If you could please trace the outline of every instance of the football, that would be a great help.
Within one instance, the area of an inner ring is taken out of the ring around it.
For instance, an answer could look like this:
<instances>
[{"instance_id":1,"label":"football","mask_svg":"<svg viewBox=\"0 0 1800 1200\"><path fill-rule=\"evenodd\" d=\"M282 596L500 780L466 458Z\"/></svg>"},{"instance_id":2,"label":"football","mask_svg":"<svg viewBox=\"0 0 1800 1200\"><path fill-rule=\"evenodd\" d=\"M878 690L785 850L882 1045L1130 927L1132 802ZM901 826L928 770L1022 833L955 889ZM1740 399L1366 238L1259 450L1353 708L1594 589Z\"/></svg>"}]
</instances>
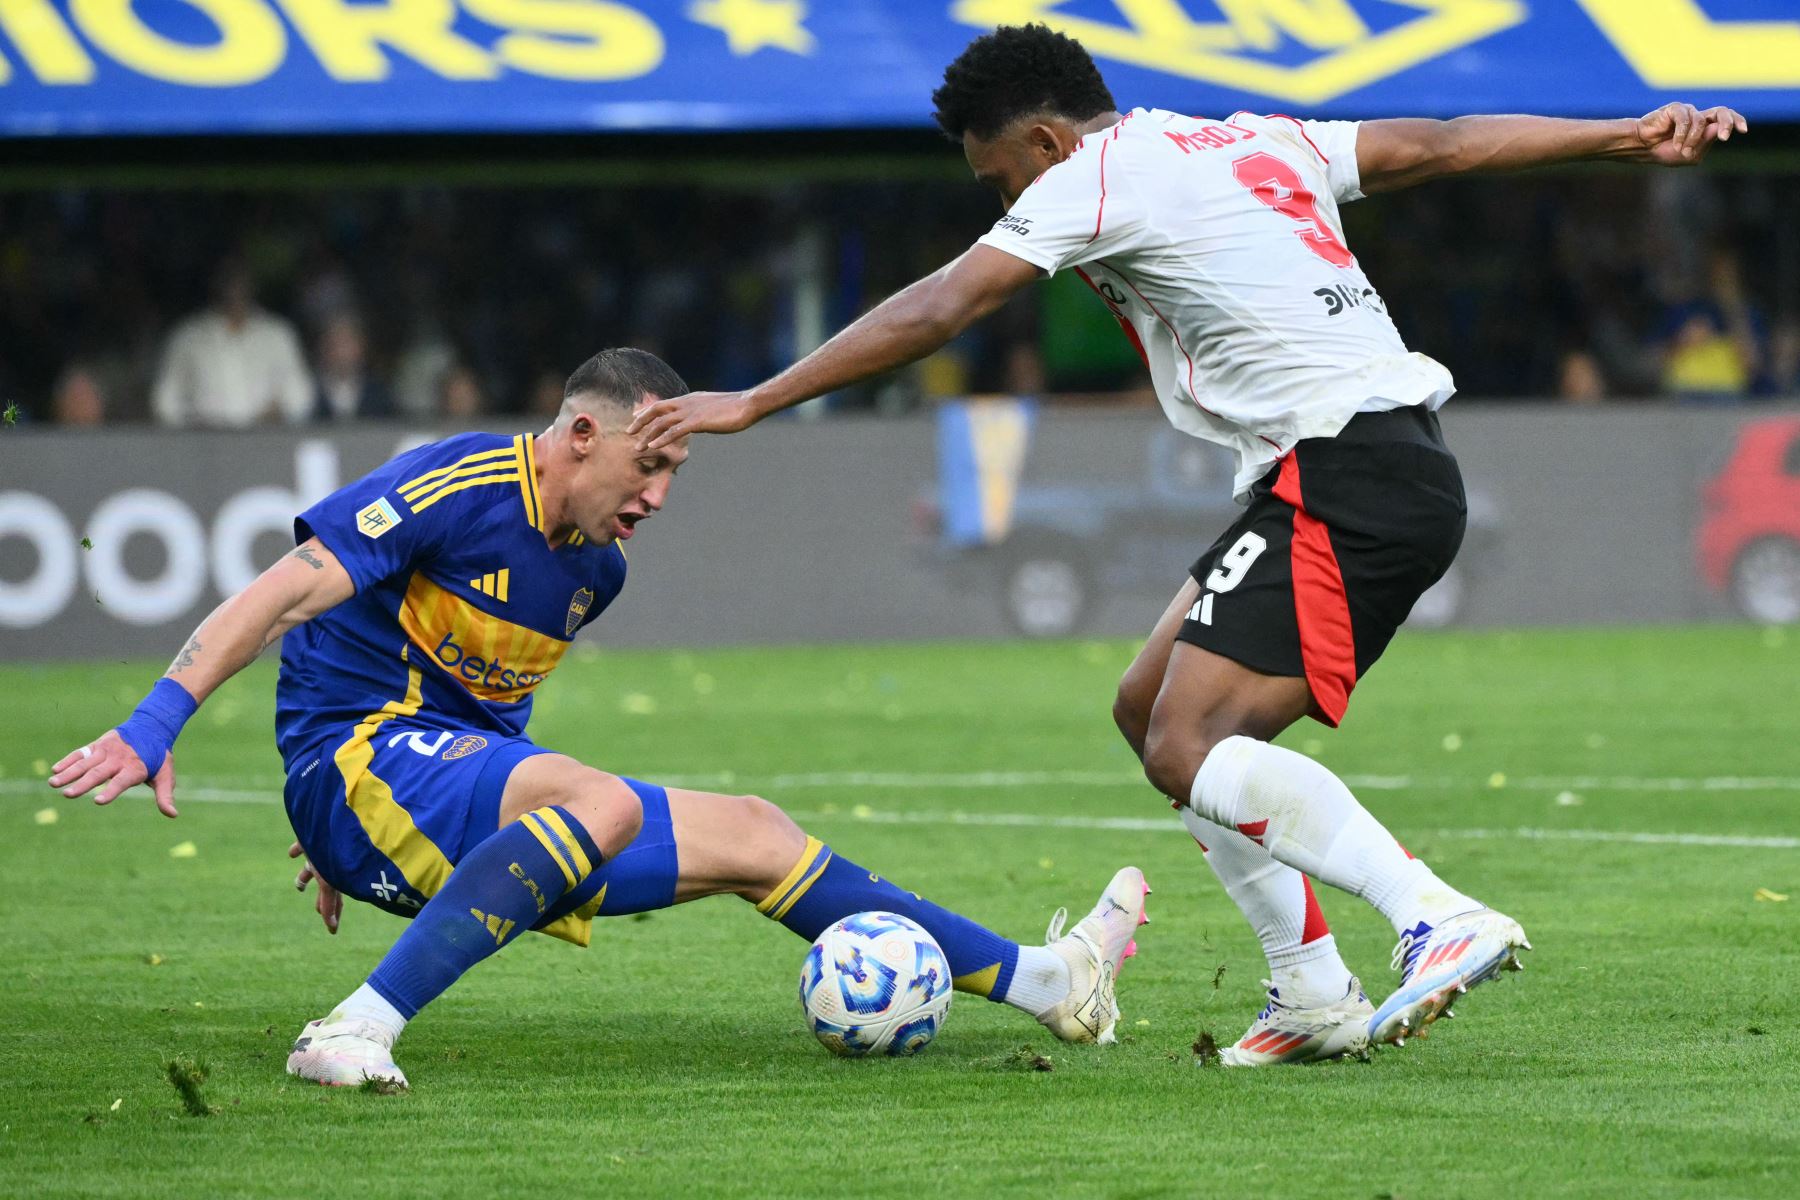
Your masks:
<instances>
[{"instance_id":1,"label":"football","mask_svg":"<svg viewBox=\"0 0 1800 1200\"><path fill-rule=\"evenodd\" d=\"M945 1021L952 996L952 978L944 953L928 932L911 920L888 912L866 912L846 917L825 930L811 946L801 970L800 998L808 1026L823 1045L838 1056L911 1055L928 1045Z\"/></svg>"}]
</instances>

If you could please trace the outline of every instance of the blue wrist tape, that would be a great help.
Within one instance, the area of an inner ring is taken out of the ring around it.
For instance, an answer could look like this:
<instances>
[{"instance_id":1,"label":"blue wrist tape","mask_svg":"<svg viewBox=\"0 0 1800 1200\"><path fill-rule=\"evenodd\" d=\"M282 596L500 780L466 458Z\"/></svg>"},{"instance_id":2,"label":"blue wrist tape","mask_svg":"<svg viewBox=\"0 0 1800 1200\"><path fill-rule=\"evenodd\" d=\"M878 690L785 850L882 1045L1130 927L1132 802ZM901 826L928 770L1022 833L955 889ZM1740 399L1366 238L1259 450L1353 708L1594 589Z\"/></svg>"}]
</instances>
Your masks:
<instances>
[{"instance_id":1,"label":"blue wrist tape","mask_svg":"<svg viewBox=\"0 0 1800 1200\"><path fill-rule=\"evenodd\" d=\"M183 686L172 679L166 677L159 680L126 721L117 727L118 734L140 757L152 779L157 774L186 722L198 710L198 702Z\"/></svg>"}]
</instances>

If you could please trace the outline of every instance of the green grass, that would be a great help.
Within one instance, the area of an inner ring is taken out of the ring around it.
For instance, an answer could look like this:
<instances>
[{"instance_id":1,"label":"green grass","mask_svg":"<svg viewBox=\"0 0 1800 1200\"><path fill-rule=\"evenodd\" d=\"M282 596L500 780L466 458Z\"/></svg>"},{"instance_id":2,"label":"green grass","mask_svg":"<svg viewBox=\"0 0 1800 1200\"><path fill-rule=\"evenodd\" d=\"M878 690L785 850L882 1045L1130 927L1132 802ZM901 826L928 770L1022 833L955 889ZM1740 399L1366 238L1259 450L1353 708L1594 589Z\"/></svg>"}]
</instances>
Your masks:
<instances>
[{"instance_id":1,"label":"green grass","mask_svg":"<svg viewBox=\"0 0 1800 1200\"><path fill-rule=\"evenodd\" d=\"M1115 866L1136 861L1157 886L1142 952L1123 977L1123 1043L1107 1050L1062 1047L1017 1012L960 996L939 1041L914 1061L837 1062L805 1033L793 993L803 947L735 899L601 925L591 950L527 938L475 972L409 1029L400 1053L416 1089L402 1097L325 1090L285 1080L281 1064L297 1028L355 986L401 925L358 906L333 940L292 886L271 727L273 668L261 666L226 687L191 726L177 757L190 798L173 824L136 796L102 811L31 785L41 765L118 719L156 672L154 665L0 668L7 713L0 739L0 1193L24 1196L415 1195L998 1196L1793 1196L1800 1165L1800 849L1518 836L1524 831L1800 836L1800 639L1734 629L1405 636L1360 691L1345 730L1295 729L1287 740L1348 776L1390 777L1361 791L1368 805L1445 876L1518 916L1537 943L1527 971L1467 997L1453 1026L1368 1063L1241 1073L1196 1068L1190 1048L1200 1030L1235 1040L1259 1004L1261 956L1190 842L1172 823L1167 831L889 821L899 814L1167 817L1109 726L1110 691L1132 648L1118 642L581 654L540 692L539 740L614 770L767 793L847 855L1019 938L1033 937L1059 903L1082 911ZM1324 895L1342 946L1373 992L1387 984L1391 931L1358 901ZM966 774L1039 771L1054 781L1009 786L788 778L815 773ZM1674 790L1666 780L1764 777L1763 785Z\"/></svg>"}]
</instances>

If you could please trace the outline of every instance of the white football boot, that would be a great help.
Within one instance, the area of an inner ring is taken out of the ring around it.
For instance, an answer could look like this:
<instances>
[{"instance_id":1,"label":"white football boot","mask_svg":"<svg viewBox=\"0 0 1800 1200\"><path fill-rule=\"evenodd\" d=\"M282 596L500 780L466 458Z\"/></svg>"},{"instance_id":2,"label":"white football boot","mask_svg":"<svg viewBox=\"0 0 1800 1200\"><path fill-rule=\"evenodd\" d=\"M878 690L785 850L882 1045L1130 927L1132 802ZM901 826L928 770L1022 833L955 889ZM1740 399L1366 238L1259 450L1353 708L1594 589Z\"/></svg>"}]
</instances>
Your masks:
<instances>
[{"instance_id":1,"label":"white football boot","mask_svg":"<svg viewBox=\"0 0 1800 1200\"><path fill-rule=\"evenodd\" d=\"M1271 981L1262 981L1268 990L1268 1003L1237 1043L1220 1051L1220 1064L1229 1067L1252 1067L1331 1060L1348 1055L1366 1056L1368 1045L1368 1024L1375 1011L1354 976L1344 997L1335 1002L1314 1008L1286 1004Z\"/></svg>"},{"instance_id":2,"label":"white football boot","mask_svg":"<svg viewBox=\"0 0 1800 1200\"><path fill-rule=\"evenodd\" d=\"M393 1061L387 1031L370 1021L344 1019L337 1011L325 1018L308 1022L295 1042L286 1064L287 1074L329 1086L360 1086L369 1081L380 1081L403 1090L409 1086L405 1075Z\"/></svg>"},{"instance_id":3,"label":"white football boot","mask_svg":"<svg viewBox=\"0 0 1800 1200\"><path fill-rule=\"evenodd\" d=\"M1517 953L1532 947L1516 921L1492 909L1480 908L1442 921L1434 927L1422 921L1402 934L1394 952L1392 966L1402 971L1402 982L1375 1012L1368 1024L1370 1042L1400 1046L1409 1037L1424 1036L1428 1026L1440 1017L1454 1017L1450 1006L1472 987L1496 978L1502 970L1524 970Z\"/></svg>"},{"instance_id":4,"label":"white football boot","mask_svg":"<svg viewBox=\"0 0 1800 1200\"><path fill-rule=\"evenodd\" d=\"M1038 1021L1064 1042L1110 1044L1116 1041L1115 1028L1119 1015L1114 985L1123 961L1136 953L1135 931L1149 921L1144 904L1150 889L1138 867L1126 867L1115 873L1094 909L1066 934L1062 933L1068 910L1059 908L1052 918L1046 933L1046 944L1067 962L1072 983L1068 998L1038 1017Z\"/></svg>"}]
</instances>

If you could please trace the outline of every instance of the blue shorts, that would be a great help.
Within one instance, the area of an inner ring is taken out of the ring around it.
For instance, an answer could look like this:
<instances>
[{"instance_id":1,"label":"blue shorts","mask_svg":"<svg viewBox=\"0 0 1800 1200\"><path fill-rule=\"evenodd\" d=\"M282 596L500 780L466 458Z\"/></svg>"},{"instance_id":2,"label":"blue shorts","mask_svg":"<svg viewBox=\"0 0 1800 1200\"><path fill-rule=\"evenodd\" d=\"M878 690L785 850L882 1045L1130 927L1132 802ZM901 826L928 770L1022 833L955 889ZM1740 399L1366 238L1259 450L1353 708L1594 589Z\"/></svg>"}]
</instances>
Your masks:
<instances>
[{"instance_id":1,"label":"blue shorts","mask_svg":"<svg viewBox=\"0 0 1800 1200\"><path fill-rule=\"evenodd\" d=\"M412 917L441 887L458 861L498 829L501 799L507 779L520 761L548 751L525 738L421 726L396 718L378 724L364 723L322 743L285 782L284 798L292 829L316 872L341 893L400 915ZM659 786L626 779L643 805L643 827L630 845L599 868L599 903L569 914L553 908L537 928L586 946L592 917L623 915L671 906L679 868L666 792Z\"/></svg>"}]
</instances>

